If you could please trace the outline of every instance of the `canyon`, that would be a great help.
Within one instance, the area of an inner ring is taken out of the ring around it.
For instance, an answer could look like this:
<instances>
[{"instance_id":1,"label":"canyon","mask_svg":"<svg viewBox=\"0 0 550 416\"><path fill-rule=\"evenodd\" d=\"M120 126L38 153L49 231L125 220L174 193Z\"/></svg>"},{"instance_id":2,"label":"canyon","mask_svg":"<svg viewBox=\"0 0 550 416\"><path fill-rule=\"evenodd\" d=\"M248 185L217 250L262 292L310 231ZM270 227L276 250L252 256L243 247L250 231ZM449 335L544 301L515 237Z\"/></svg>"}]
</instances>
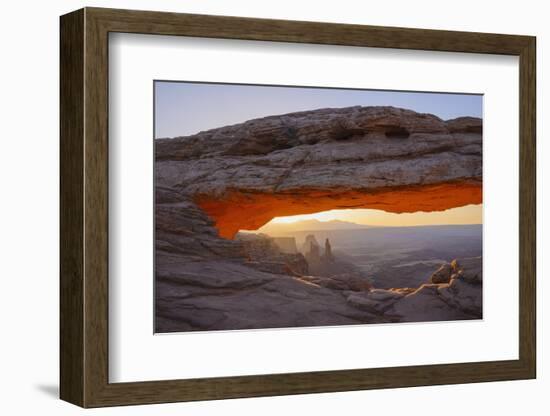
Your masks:
<instances>
[{"instance_id":1,"label":"canyon","mask_svg":"<svg viewBox=\"0 0 550 416\"><path fill-rule=\"evenodd\" d=\"M354 324L459 319L479 319L481 315L481 257L468 257L442 263L434 279L429 273L418 287L378 288L352 274L346 278L312 274L309 265L290 241L278 243L270 237L249 240L237 238L239 230L255 230L277 216L304 214L339 208L374 208L396 213L441 210L482 202L481 119L467 117L446 121L435 116L392 107L351 107L338 109L322 109L269 117L198 133L192 136L155 140L155 332L162 332Z\"/></svg>"}]
</instances>

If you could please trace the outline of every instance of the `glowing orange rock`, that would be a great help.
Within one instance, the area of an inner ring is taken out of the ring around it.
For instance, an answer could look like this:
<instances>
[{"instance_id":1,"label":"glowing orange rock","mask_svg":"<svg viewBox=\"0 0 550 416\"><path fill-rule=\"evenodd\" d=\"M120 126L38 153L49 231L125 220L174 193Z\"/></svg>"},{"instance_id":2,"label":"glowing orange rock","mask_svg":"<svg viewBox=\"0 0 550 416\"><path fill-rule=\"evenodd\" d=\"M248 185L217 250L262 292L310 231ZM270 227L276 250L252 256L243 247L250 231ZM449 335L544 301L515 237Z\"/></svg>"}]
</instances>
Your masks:
<instances>
[{"instance_id":1,"label":"glowing orange rock","mask_svg":"<svg viewBox=\"0 0 550 416\"><path fill-rule=\"evenodd\" d=\"M465 205L482 203L482 187L479 181L464 181L432 185L385 188L370 192L354 190L324 190L302 189L298 191L277 193L245 192L231 190L222 197L213 197L206 195L196 195L195 201L214 221L221 237L231 240L239 230L256 230L275 217L309 214L334 209L348 209L359 208L378 209L394 213L402 213L440 211Z\"/></svg>"}]
</instances>

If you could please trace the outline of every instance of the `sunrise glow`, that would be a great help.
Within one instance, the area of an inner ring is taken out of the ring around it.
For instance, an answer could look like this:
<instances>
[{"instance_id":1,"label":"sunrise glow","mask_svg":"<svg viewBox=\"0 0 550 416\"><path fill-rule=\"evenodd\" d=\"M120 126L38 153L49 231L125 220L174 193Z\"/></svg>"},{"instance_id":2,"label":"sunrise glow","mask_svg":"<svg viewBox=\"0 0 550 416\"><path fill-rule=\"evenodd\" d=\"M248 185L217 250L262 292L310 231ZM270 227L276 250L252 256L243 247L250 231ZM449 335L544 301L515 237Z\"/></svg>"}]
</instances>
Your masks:
<instances>
[{"instance_id":1,"label":"sunrise glow","mask_svg":"<svg viewBox=\"0 0 550 416\"><path fill-rule=\"evenodd\" d=\"M482 204L478 205L470 205L441 211L425 212L405 213L399 214L386 212L381 210L361 209L354 209L332 210L309 214L281 217L276 217L271 220L269 224L292 224L300 221L313 220L324 222L338 220L360 224L382 226L410 226L425 225L478 224L482 224Z\"/></svg>"}]
</instances>

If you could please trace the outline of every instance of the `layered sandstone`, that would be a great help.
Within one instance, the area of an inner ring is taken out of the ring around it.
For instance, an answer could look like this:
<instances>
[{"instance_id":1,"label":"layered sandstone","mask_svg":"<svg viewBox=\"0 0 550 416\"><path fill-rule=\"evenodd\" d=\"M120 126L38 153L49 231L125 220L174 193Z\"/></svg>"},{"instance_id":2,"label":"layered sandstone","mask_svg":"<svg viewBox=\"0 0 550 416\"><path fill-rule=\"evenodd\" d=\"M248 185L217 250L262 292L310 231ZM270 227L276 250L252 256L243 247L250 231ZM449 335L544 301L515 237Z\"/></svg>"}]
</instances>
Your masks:
<instances>
[{"instance_id":1,"label":"layered sandstone","mask_svg":"<svg viewBox=\"0 0 550 416\"><path fill-rule=\"evenodd\" d=\"M158 331L252 328L266 326L294 326L378 322L388 319L350 301L342 292L316 283L312 276L297 276L260 264L252 265L243 242L233 239L238 230L258 228L276 216L303 214L338 208L377 208L392 212L434 211L481 202L481 119L467 118L445 121L434 116L391 107L352 107L341 109L324 109L263 118L199 133L195 135L155 141L156 231L156 323Z\"/></svg>"},{"instance_id":2,"label":"layered sandstone","mask_svg":"<svg viewBox=\"0 0 550 416\"><path fill-rule=\"evenodd\" d=\"M357 307L384 317L393 322L410 322L477 319L482 318L482 261L480 257L456 259L449 264L443 264L438 271L443 269L449 271L447 282L433 283L433 274L431 281L424 284L417 288L378 289L357 293L351 292L347 299L349 303Z\"/></svg>"},{"instance_id":3,"label":"layered sandstone","mask_svg":"<svg viewBox=\"0 0 550 416\"><path fill-rule=\"evenodd\" d=\"M257 229L276 216L303 214L338 208L375 208L393 212L408 212L441 210L481 201L481 120L469 117L444 121L434 116L391 107L353 107L341 109L325 109L264 118L200 133L194 136L156 141L157 181L189 197L215 221L221 236L231 239L239 229Z\"/></svg>"}]
</instances>

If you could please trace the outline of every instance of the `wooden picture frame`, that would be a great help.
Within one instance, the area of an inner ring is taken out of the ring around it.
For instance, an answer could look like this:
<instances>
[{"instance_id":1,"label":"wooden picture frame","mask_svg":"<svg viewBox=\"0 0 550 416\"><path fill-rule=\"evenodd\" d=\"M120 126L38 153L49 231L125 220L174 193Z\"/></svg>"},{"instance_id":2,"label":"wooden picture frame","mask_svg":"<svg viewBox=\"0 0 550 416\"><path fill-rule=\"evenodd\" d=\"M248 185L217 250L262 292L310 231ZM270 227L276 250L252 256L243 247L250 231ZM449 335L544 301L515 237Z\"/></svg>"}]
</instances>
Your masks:
<instances>
[{"instance_id":1,"label":"wooden picture frame","mask_svg":"<svg viewBox=\"0 0 550 416\"><path fill-rule=\"evenodd\" d=\"M92 407L343 391L536 378L535 275L536 222L535 153L535 37L523 36L306 22L93 8L86 8L62 16L60 21L61 39L61 105L61 170L60 367L60 395L62 399L83 407ZM306 43L510 55L519 56L520 181L519 360L514 360L297 373L122 383L110 383L108 376L108 36L111 32Z\"/></svg>"}]
</instances>

